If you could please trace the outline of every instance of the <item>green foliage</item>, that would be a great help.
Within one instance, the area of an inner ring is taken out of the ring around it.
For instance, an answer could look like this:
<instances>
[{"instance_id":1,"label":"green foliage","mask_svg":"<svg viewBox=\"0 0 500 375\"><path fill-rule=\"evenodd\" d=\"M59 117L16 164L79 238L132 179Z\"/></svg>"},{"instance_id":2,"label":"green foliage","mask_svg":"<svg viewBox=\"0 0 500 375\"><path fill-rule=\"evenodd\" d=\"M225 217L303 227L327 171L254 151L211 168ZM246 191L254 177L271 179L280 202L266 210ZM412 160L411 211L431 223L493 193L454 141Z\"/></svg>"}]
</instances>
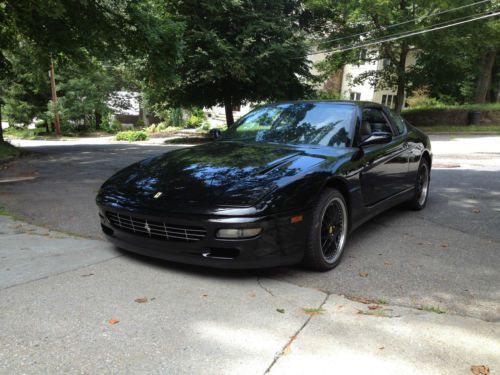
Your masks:
<instances>
[{"instance_id":1,"label":"green foliage","mask_svg":"<svg viewBox=\"0 0 500 375\"><path fill-rule=\"evenodd\" d=\"M182 35L182 48L178 52L178 62L175 66L175 80L169 84L162 84L160 72L150 75L153 79L147 83L155 88L155 94L150 96L155 102L167 102L173 105L189 107L193 106L207 107L224 104L232 107L250 101L258 101L288 99L303 97L309 87L304 82L310 75L306 57L306 48L303 36L299 28L298 16L301 8L300 4L286 0L268 1L243 1L223 0L216 3L210 0L203 0L195 2L185 0L166 3L158 0L156 5L165 12L170 13L175 21L184 25ZM172 66L165 66L166 71L170 72Z\"/></svg>"},{"instance_id":2,"label":"green foliage","mask_svg":"<svg viewBox=\"0 0 500 375\"><path fill-rule=\"evenodd\" d=\"M186 126L187 125L188 128L196 128L202 126L204 122L204 119L193 114L188 118Z\"/></svg>"},{"instance_id":3,"label":"green foliage","mask_svg":"<svg viewBox=\"0 0 500 375\"><path fill-rule=\"evenodd\" d=\"M486 134L500 134L500 124L496 125L473 125L451 126L447 126L437 125L428 127L422 126L417 127L427 134L452 133L457 133Z\"/></svg>"},{"instance_id":4,"label":"green foliage","mask_svg":"<svg viewBox=\"0 0 500 375\"><path fill-rule=\"evenodd\" d=\"M118 141L129 141L127 142L143 141L148 139L148 136L146 132L142 131L123 131L118 133L117 132L115 139Z\"/></svg>"},{"instance_id":5,"label":"green foliage","mask_svg":"<svg viewBox=\"0 0 500 375\"><path fill-rule=\"evenodd\" d=\"M378 89L399 88L400 94L404 90L409 97L414 90L424 88L429 91L430 96L446 103L470 101L481 71L480 64L485 52L492 49L498 52L500 45L499 23L493 19L489 21L479 21L447 29L369 46L331 55L317 66L325 80L345 64L363 64L373 62L380 63L380 59L384 59L383 69L377 69L375 65L360 75L351 82L355 85L367 82ZM354 2L349 0L309 0L305 3L309 13L314 15L311 24L317 35L323 36L323 42L318 45L319 49L332 49L352 46L404 32L421 30L453 19L480 13L495 8L491 2L483 2L474 6L436 16L429 16L439 12L471 3L461 0L442 0L438 1L422 0L362 0ZM417 64L412 67L406 66L411 53L417 55ZM390 29L384 26L391 25ZM500 87L498 84L491 87Z\"/></svg>"},{"instance_id":6,"label":"green foliage","mask_svg":"<svg viewBox=\"0 0 500 375\"><path fill-rule=\"evenodd\" d=\"M20 154L20 150L10 144L11 143L5 142L0 142L0 160L2 159L19 156ZM0 210L1 212L1 208L0 206Z\"/></svg>"},{"instance_id":7,"label":"green foliage","mask_svg":"<svg viewBox=\"0 0 500 375\"><path fill-rule=\"evenodd\" d=\"M496 110L500 110L500 103L475 104L455 105L451 105L444 103L432 98L417 106L413 106L404 110L403 113L407 113L416 112L424 110L434 109L445 110L476 110L481 111Z\"/></svg>"},{"instance_id":8,"label":"green foliage","mask_svg":"<svg viewBox=\"0 0 500 375\"><path fill-rule=\"evenodd\" d=\"M212 128L211 127L209 123L208 122L204 122L196 129L199 131L204 131L202 132L208 131Z\"/></svg>"},{"instance_id":9,"label":"green foliage","mask_svg":"<svg viewBox=\"0 0 500 375\"><path fill-rule=\"evenodd\" d=\"M117 133L121 131L122 129L122 125L120 121L118 119L114 118L111 123L111 132L113 133Z\"/></svg>"},{"instance_id":10,"label":"green foliage","mask_svg":"<svg viewBox=\"0 0 500 375\"><path fill-rule=\"evenodd\" d=\"M415 70L415 85L426 89L431 97L442 99L450 98L459 103L469 103L475 100L474 95L478 85L478 80L483 72L482 60L487 52L491 50L496 51L496 62L491 73L489 98L493 101L497 97L500 84L500 61L499 57L500 45L500 26L499 21L493 18L488 20L482 20L439 31L439 35L432 33L418 39L419 52L417 58L417 64ZM447 14L434 18L433 22L441 22L448 21L453 18L468 16L474 13L481 13L496 7L493 3L487 2L451 14ZM460 5L449 0L449 7Z\"/></svg>"},{"instance_id":11,"label":"green foliage","mask_svg":"<svg viewBox=\"0 0 500 375\"><path fill-rule=\"evenodd\" d=\"M42 129L36 128L38 129L29 129L26 127L9 126L9 128L5 129L4 130L4 136L11 138L18 139L34 139L36 138L38 134L42 132Z\"/></svg>"},{"instance_id":12,"label":"green foliage","mask_svg":"<svg viewBox=\"0 0 500 375\"><path fill-rule=\"evenodd\" d=\"M163 120L162 122L168 127L179 127L177 128L185 127L186 123L183 110L180 108L168 108L157 111L159 117Z\"/></svg>"},{"instance_id":13,"label":"green foliage","mask_svg":"<svg viewBox=\"0 0 500 375\"><path fill-rule=\"evenodd\" d=\"M162 123L150 125L147 129L146 127L146 132L151 133L170 133L178 131L181 128L174 126L170 126L165 122L160 122Z\"/></svg>"},{"instance_id":14,"label":"green foliage","mask_svg":"<svg viewBox=\"0 0 500 375\"><path fill-rule=\"evenodd\" d=\"M409 110L428 108L444 108L448 106L448 104L436 98L429 97L425 96L420 96L420 97L413 99L413 100L409 98L408 101L411 103L409 108L404 110L403 111L403 112L407 112Z\"/></svg>"},{"instance_id":15,"label":"green foliage","mask_svg":"<svg viewBox=\"0 0 500 375\"><path fill-rule=\"evenodd\" d=\"M338 100L342 99L341 95L333 90L318 90L314 92L314 94L309 97L309 99L314 100Z\"/></svg>"}]
</instances>

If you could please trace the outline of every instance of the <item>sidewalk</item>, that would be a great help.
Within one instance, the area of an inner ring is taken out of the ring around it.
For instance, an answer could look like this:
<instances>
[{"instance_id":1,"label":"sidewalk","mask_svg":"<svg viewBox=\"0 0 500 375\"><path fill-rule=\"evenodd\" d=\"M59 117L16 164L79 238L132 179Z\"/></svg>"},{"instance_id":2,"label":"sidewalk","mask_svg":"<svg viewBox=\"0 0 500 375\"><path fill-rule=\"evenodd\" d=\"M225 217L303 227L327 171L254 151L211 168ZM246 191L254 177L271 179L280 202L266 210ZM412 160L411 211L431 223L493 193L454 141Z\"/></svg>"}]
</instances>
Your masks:
<instances>
[{"instance_id":1,"label":"sidewalk","mask_svg":"<svg viewBox=\"0 0 500 375\"><path fill-rule=\"evenodd\" d=\"M211 374L307 374L315 373L362 374L471 374L471 365L488 365L493 375L500 372L500 324L469 318L377 304L352 301L337 295L328 295L320 291L259 277L257 272L229 272L182 266L132 256L119 252L105 242L73 237L0 216L0 287L0 373L138 373Z\"/></svg>"}]
</instances>

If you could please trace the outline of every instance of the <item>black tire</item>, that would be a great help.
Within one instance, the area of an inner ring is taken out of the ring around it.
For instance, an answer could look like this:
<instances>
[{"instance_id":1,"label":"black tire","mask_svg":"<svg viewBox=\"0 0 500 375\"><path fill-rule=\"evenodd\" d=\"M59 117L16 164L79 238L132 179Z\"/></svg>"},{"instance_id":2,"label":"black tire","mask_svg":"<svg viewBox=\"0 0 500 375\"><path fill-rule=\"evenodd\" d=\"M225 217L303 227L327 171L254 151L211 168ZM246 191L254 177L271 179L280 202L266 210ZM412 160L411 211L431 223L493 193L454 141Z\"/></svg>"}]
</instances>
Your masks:
<instances>
[{"instance_id":1,"label":"black tire","mask_svg":"<svg viewBox=\"0 0 500 375\"><path fill-rule=\"evenodd\" d=\"M313 210L313 215L308 235L308 241L304 257L303 263L310 268L319 271L324 271L331 270L339 264L345 247L349 227L348 226L349 220L347 206L343 196L337 189L325 189L321 195Z\"/></svg>"},{"instance_id":2,"label":"black tire","mask_svg":"<svg viewBox=\"0 0 500 375\"><path fill-rule=\"evenodd\" d=\"M408 208L414 210L422 210L426 206L428 198L429 193L430 173L430 167L428 162L423 159L420 164L418 170L415 183L414 195L411 200L408 201Z\"/></svg>"}]
</instances>

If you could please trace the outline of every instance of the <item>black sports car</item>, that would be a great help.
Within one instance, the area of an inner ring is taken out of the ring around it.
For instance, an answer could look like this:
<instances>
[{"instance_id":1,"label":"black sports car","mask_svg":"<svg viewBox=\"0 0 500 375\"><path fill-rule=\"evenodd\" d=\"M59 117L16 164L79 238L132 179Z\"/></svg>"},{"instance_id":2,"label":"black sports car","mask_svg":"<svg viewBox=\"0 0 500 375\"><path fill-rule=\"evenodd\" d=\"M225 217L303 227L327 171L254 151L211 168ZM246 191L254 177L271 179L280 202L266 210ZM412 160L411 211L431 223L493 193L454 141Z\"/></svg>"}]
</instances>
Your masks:
<instances>
[{"instance_id":1,"label":"black sports car","mask_svg":"<svg viewBox=\"0 0 500 375\"><path fill-rule=\"evenodd\" d=\"M432 156L429 138L387 108L370 102L302 101L272 104L259 107L240 119L215 141L195 147L176 150L138 162L118 172L102 185L97 198L102 228L108 239L120 248L150 256L186 263L228 268L268 267L303 262L318 270L331 269L339 263L344 250L347 237L357 226L388 208L403 203L418 211L425 206L428 194Z\"/></svg>"}]
</instances>

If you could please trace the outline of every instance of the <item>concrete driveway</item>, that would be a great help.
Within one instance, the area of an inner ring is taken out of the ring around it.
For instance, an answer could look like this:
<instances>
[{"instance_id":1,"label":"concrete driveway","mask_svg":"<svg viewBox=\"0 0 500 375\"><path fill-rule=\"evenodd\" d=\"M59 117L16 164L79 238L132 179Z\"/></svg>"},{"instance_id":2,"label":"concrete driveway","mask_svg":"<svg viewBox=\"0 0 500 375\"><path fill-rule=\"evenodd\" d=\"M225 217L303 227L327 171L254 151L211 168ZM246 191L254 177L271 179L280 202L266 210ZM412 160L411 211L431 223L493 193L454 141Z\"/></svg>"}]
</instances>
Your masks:
<instances>
[{"instance_id":1,"label":"concrete driveway","mask_svg":"<svg viewBox=\"0 0 500 375\"><path fill-rule=\"evenodd\" d=\"M174 149L168 145L108 144L55 142L51 144L23 141L22 146L33 154L0 168L0 179L15 181L0 184L0 203L21 220L40 225L35 227L4 218L0 225L2 267L0 281L1 292L0 371L38 369L47 372L157 372L190 373L194 372L219 373L306 372L307 368L368 371L373 364L386 373L469 373L469 365L487 362L498 366L500 306L500 199L500 137L432 137L435 156L428 207L418 213L395 208L368 223L351 235L343 261L333 272L314 273L297 266L256 271L221 271L181 265L121 253L101 240L94 198L100 183L117 170L137 160ZM72 365L72 357L83 352L83 359ZM79 346L69 351L72 339L77 341ZM148 298L147 304L133 301L143 297ZM121 320L115 327L109 320ZM334 349L336 356L327 356Z\"/></svg>"},{"instance_id":2,"label":"concrete driveway","mask_svg":"<svg viewBox=\"0 0 500 375\"><path fill-rule=\"evenodd\" d=\"M259 271L268 277L332 293L386 300L398 305L416 307L424 305L435 306L447 311L493 321L500 320L500 273L496 271L500 265L500 152L500 137L461 137L433 136L432 143L435 156L431 182L431 192L427 208L419 213L396 208L374 219L355 232L349 240L343 262L333 272L321 273L311 272L298 266ZM52 142L22 141L21 145L33 154L10 165L2 172L4 176L36 177L30 180L0 184L0 200L7 209L24 220L50 228L102 240L94 199L100 184L114 172L135 161L179 147L173 146L126 144L97 144L85 139L85 144L65 142ZM179 265L168 264L173 270Z\"/></svg>"}]
</instances>

